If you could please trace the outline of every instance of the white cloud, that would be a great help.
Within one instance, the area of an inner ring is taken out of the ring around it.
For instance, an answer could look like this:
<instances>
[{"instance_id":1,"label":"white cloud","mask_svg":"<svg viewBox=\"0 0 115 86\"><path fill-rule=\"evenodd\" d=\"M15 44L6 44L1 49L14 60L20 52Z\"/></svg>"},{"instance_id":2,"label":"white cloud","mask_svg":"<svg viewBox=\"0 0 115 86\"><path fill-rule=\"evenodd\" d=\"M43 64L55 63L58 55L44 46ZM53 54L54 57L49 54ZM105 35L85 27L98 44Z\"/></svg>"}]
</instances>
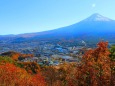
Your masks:
<instances>
[{"instance_id":1,"label":"white cloud","mask_svg":"<svg viewBox=\"0 0 115 86\"><path fill-rule=\"evenodd\" d=\"M96 5L94 2L92 5L93 8L97 6Z\"/></svg>"}]
</instances>

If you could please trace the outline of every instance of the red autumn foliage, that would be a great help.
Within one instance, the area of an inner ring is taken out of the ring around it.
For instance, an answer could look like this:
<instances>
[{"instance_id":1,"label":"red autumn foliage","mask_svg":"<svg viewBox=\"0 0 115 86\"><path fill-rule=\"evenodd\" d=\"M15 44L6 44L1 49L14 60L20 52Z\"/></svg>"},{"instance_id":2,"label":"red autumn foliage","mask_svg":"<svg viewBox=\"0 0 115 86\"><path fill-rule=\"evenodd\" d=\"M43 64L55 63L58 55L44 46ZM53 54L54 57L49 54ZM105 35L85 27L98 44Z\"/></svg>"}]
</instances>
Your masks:
<instances>
[{"instance_id":1,"label":"red autumn foliage","mask_svg":"<svg viewBox=\"0 0 115 86\"><path fill-rule=\"evenodd\" d=\"M0 86L45 86L45 82L43 77L42 77L40 73L36 74L37 75L32 75L28 74L25 70L17 67L12 64L8 63L1 63L0 66Z\"/></svg>"},{"instance_id":2,"label":"red autumn foliage","mask_svg":"<svg viewBox=\"0 0 115 86\"><path fill-rule=\"evenodd\" d=\"M111 70L110 63L110 59L109 55L110 53L107 47L108 45L108 43L106 42L100 42L96 45L98 46L96 49L90 50L87 51L82 58L82 60L79 64L78 62L77 68L76 79L76 84L73 84L71 81L70 85L73 86L112 86L110 85L114 83L111 82Z\"/></svg>"},{"instance_id":3,"label":"red autumn foliage","mask_svg":"<svg viewBox=\"0 0 115 86\"><path fill-rule=\"evenodd\" d=\"M22 64L24 65L23 68L26 69L27 72L31 74L36 74L40 72L40 70L41 70L39 65L35 62L23 62Z\"/></svg>"}]
</instances>

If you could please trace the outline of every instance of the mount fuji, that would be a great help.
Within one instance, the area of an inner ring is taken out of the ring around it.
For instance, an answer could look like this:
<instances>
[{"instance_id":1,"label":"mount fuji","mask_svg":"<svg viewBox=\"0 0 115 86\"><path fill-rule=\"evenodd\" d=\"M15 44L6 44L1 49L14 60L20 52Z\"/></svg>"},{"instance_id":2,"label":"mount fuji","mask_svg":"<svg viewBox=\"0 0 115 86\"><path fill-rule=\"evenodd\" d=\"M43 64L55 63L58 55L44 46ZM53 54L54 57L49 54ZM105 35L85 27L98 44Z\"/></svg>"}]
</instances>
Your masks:
<instances>
[{"instance_id":1,"label":"mount fuji","mask_svg":"<svg viewBox=\"0 0 115 86\"><path fill-rule=\"evenodd\" d=\"M115 42L115 20L110 19L101 15L97 13L94 14L83 20L79 22L72 25L56 29L42 32L30 33L16 35L10 36L13 37L20 38L31 39L29 38L35 39L33 38L38 39L63 39L61 38L70 39L77 39L89 41L90 40L91 42L91 40L93 41L103 39L107 41L114 42Z\"/></svg>"}]
</instances>

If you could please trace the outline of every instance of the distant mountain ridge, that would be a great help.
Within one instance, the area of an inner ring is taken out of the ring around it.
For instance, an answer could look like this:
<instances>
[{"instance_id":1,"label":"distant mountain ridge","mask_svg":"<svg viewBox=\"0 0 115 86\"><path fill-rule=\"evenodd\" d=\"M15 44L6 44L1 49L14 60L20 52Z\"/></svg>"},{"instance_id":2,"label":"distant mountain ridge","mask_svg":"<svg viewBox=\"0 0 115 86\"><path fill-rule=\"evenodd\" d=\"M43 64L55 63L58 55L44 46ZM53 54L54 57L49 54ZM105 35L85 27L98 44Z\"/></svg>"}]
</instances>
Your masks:
<instances>
[{"instance_id":1,"label":"distant mountain ridge","mask_svg":"<svg viewBox=\"0 0 115 86\"><path fill-rule=\"evenodd\" d=\"M30 33L15 35L11 36L13 35L10 36L15 37L30 38L46 39L47 38L53 39L53 38L57 39L66 38L70 39L72 38L79 39L77 38L85 40L87 39L88 41L89 39L91 40L98 39L96 40L103 38L101 39L110 40L110 39L113 40L115 39L115 20L110 19L101 15L97 13L96 13L87 18L79 22L72 25L56 29L42 32Z\"/></svg>"}]
</instances>

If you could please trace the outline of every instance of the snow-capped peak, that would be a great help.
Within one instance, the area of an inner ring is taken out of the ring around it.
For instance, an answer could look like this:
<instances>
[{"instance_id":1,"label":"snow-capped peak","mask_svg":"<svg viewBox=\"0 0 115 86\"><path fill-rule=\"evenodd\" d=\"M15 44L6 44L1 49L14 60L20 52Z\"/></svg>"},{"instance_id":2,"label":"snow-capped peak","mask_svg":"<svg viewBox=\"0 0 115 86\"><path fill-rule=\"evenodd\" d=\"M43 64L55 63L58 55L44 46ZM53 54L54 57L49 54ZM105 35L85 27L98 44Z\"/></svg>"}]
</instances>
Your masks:
<instances>
[{"instance_id":1,"label":"snow-capped peak","mask_svg":"<svg viewBox=\"0 0 115 86\"><path fill-rule=\"evenodd\" d=\"M92 15L85 20L86 21L111 21L113 19L110 19L101 15L97 13L96 13Z\"/></svg>"}]
</instances>

